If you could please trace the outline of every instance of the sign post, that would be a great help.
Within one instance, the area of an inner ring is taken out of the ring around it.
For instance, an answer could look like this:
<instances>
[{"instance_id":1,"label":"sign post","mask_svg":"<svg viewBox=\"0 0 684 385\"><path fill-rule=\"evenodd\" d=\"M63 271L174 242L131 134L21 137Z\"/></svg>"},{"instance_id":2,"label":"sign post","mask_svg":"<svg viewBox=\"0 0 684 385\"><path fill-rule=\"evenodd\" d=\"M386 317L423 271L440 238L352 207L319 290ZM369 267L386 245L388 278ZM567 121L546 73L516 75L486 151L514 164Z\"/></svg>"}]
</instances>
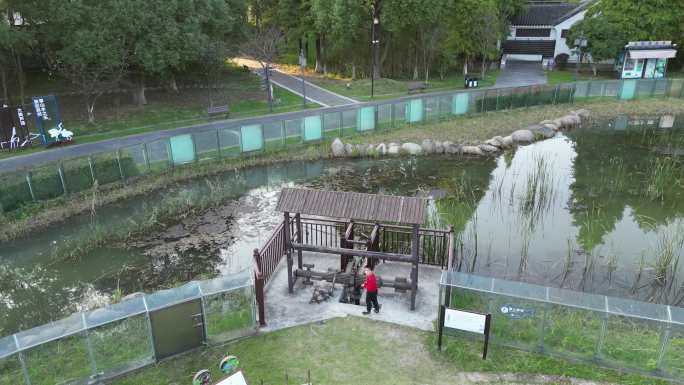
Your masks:
<instances>
[{"instance_id":1,"label":"sign post","mask_svg":"<svg viewBox=\"0 0 684 385\"><path fill-rule=\"evenodd\" d=\"M473 312L468 312L449 308L444 305L440 305L438 337L438 348L441 352L442 347L443 329L446 328L484 335L483 360L485 360L487 355L491 325L491 314L485 314Z\"/></svg>"}]
</instances>

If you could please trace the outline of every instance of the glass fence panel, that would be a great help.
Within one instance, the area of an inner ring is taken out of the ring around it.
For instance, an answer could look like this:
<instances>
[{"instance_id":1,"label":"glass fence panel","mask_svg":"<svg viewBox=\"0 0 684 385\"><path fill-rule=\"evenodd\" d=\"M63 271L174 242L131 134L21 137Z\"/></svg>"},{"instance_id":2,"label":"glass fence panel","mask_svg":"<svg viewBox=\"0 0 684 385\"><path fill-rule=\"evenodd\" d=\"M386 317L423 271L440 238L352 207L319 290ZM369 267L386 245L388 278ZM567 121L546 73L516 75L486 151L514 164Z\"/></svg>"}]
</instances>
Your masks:
<instances>
[{"instance_id":1,"label":"glass fence panel","mask_svg":"<svg viewBox=\"0 0 684 385\"><path fill-rule=\"evenodd\" d=\"M111 183L121 180L121 170L117 158L117 152L112 152L110 153L105 153L97 154L92 156L93 169L95 177L99 185Z\"/></svg>"},{"instance_id":2,"label":"glass fence panel","mask_svg":"<svg viewBox=\"0 0 684 385\"><path fill-rule=\"evenodd\" d=\"M357 118L356 127L357 131L365 131L374 130L376 127L376 111L375 106L365 106L367 107L362 107L357 110Z\"/></svg>"},{"instance_id":3,"label":"glass fence panel","mask_svg":"<svg viewBox=\"0 0 684 385\"><path fill-rule=\"evenodd\" d=\"M668 94L666 94L670 97L675 97L675 98L684 96L684 79L669 79L669 87Z\"/></svg>"},{"instance_id":4,"label":"glass fence panel","mask_svg":"<svg viewBox=\"0 0 684 385\"><path fill-rule=\"evenodd\" d=\"M456 115L462 115L468 113L470 105L470 94L465 92L452 95L451 106L451 114Z\"/></svg>"},{"instance_id":5,"label":"glass fence panel","mask_svg":"<svg viewBox=\"0 0 684 385\"><path fill-rule=\"evenodd\" d=\"M286 145L291 145L298 144L302 142L302 119L294 119L290 120L287 120L284 122L285 126L286 141Z\"/></svg>"},{"instance_id":6,"label":"glass fence panel","mask_svg":"<svg viewBox=\"0 0 684 385\"><path fill-rule=\"evenodd\" d=\"M637 89L638 81L637 79L625 79L620 82L619 98L623 100L630 100L635 98Z\"/></svg>"},{"instance_id":7,"label":"glass fence panel","mask_svg":"<svg viewBox=\"0 0 684 385\"><path fill-rule=\"evenodd\" d=\"M228 128L223 128L219 129L219 139L221 155L223 157L232 157L239 156L241 151L241 142L240 144L241 136L239 128L230 127Z\"/></svg>"},{"instance_id":8,"label":"glass fence panel","mask_svg":"<svg viewBox=\"0 0 684 385\"><path fill-rule=\"evenodd\" d=\"M282 148L285 146L285 138L283 130L283 126L282 121L276 121L272 122L264 123L263 128L264 135L265 145L266 150L274 150Z\"/></svg>"},{"instance_id":9,"label":"glass fence panel","mask_svg":"<svg viewBox=\"0 0 684 385\"><path fill-rule=\"evenodd\" d=\"M167 169L170 165L169 161L168 144L168 139L161 139L148 143L147 145L149 162L151 171L159 171Z\"/></svg>"},{"instance_id":10,"label":"glass fence panel","mask_svg":"<svg viewBox=\"0 0 684 385\"><path fill-rule=\"evenodd\" d=\"M394 128L398 128L402 127L406 125L406 118L405 111L407 108L407 104L404 100L393 104L394 124Z\"/></svg>"},{"instance_id":11,"label":"glass fence panel","mask_svg":"<svg viewBox=\"0 0 684 385\"><path fill-rule=\"evenodd\" d=\"M604 93L605 83L601 81L590 81L588 85L587 96L590 97L599 97L603 96Z\"/></svg>"},{"instance_id":12,"label":"glass fence panel","mask_svg":"<svg viewBox=\"0 0 684 385\"><path fill-rule=\"evenodd\" d=\"M659 322L609 314L606 323L606 334L601 357L613 365L646 371L652 371L656 369L661 345L661 336L663 324Z\"/></svg>"},{"instance_id":13,"label":"glass fence panel","mask_svg":"<svg viewBox=\"0 0 684 385\"><path fill-rule=\"evenodd\" d=\"M92 374L85 334L82 332L77 334L61 338L29 349L23 352L30 381L32 385L53 385L74 382L87 377Z\"/></svg>"},{"instance_id":14,"label":"glass fence panel","mask_svg":"<svg viewBox=\"0 0 684 385\"><path fill-rule=\"evenodd\" d=\"M561 86L556 97L556 103L570 103L574 100L575 94L575 86L571 84L567 85L561 85Z\"/></svg>"},{"instance_id":15,"label":"glass fence panel","mask_svg":"<svg viewBox=\"0 0 684 385\"><path fill-rule=\"evenodd\" d=\"M158 291L152 294L146 296L147 305L150 311L169 306L188 300L200 297L200 292L199 287L197 282L190 282L184 285L170 289Z\"/></svg>"},{"instance_id":16,"label":"glass fence panel","mask_svg":"<svg viewBox=\"0 0 684 385\"><path fill-rule=\"evenodd\" d=\"M586 81L581 81L583 82L577 82L575 83L575 87L574 98L577 99L582 99L588 97L589 92L589 88L590 82Z\"/></svg>"},{"instance_id":17,"label":"glass fence panel","mask_svg":"<svg viewBox=\"0 0 684 385\"><path fill-rule=\"evenodd\" d=\"M389 129L393 128L392 125L392 104L381 104L376 107L377 109L377 125L379 129Z\"/></svg>"},{"instance_id":18,"label":"glass fence panel","mask_svg":"<svg viewBox=\"0 0 684 385\"><path fill-rule=\"evenodd\" d=\"M322 126L321 115L314 115L305 117L302 124L302 140L305 142L311 142L320 141L322 138Z\"/></svg>"},{"instance_id":19,"label":"glass fence panel","mask_svg":"<svg viewBox=\"0 0 684 385\"><path fill-rule=\"evenodd\" d=\"M637 81L636 92L636 97L639 98L651 97L654 93L654 89L656 84L655 80L651 79L640 79Z\"/></svg>"},{"instance_id":20,"label":"glass fence panel","mask_svg":"<svg viewBox=\"0 0 684 385\"><path fill-rule=\"evenodd\" d=\"M63 188L58 171L58 166L54 164L38 167L31 170L31 184L36 200L45 200L58 197L64 194Z\"/></svg>"},{"instance_id":21,"label":"glass fence panel","mask_svg":"<svg viewBox=\"0 0 684 385\"><path fill-rule=\"evenodd\" d=\"M97 372L107 377L129 371L154 362L154 353L151 342L151 332L146 313L107 324L88 330L88 336L93 352Z\"/></svg>"},{"instance_id":22,"label":"glass fence panel","mask_svg":"<svg viewBox=\"0 0 684 385\"><path fill-rule=\"evenodd\" d=\"M664 371L673 377L678 378L684 378L684 325L675 325L670 332L668 343L664 352L662 366Z\"/></svg>"},{"instance_id":23,"label":"glass fence panel","mask_svg":"<svg viewBox=\"0 0 684 385\"><path fill-rule=\"evenodd\" d=\"M22 172L14 172L12 173L8 173L0 174L0 212L14 210L20 207L24 203L32 201L31 193L29 187L26 177L26 173Z\"/></svg>"},{"instance_id":24,"label":"glass fence panel","mask_svg":"<svg viewBox=\"0 0 684 385\"><path fill-rule=\"evenodd\" d=\"M530 350L534 350L541 345L542 337L542 328L545 310L543 304L535 301L501 295L495 295L490 302L490 311L492 315L492 338L502 344L510 346L519 347Z\"/></svg>"},{"instance_id":25,"label":"glass fence panel","mask_svg":"<svg viewBox=\"0 0 684 385\"><path fill-rule=\"evenodd\" d=\"M82 158L72 159L62 162L63 173L67 191L70 193L80 192L89 189L93 186L93 178L89 161L87 157Z\"/></svg>"},{"instance_id":26,"label":"glass fence panel","mask_svg":"<svg viewBox=\"0 0 684 385\"><path fill-rule=\"evenodd\" d=\"M197 160L202 161L211 160L219 158L219 150L217 130L209 130L205 131L193 133L193 139L195 147Z\"/></svg>"},{"instance_id":27,"label":"glass fence panel","mask_svg":"<svg viewBox=\"0 0 684 385\"><path fill-rule=\"evenodd\" d=\"M425 104L423 98L418 98L416 99L412 99L407 102L405 113L406 117L406 123L417 123L422 122L425 118Z\"/></svg>"},{"instance_id":28,"label":"glass fence panel","mask_svg":"<svg viewBox=\"0 0 684 385\"><path fill-rule=\"evenodd\" d=\"M148 172L147 156L145 152L145 145L142 144L124 147L120 151L120 156L121 164L125 177L134 177L142 175Z\"/></svg>"},{"instance_id":29,"label":"glass fence panel","mask_svg":"<svg viewBox=\"0 0 684 385\"><path fill-rule=\"evenodd\" d=\"M536 105L550 105L555 103L555 99L557 94L557 88L552 86L543 86L539 88L538 92L535 96Z\"/></svg>"},{"instance_id":30,"label":"glass fence panel","mask_svg":"<svg viewBox=\"0 0 684 385\"><path fill-rule=\"evenodd\" d=\"M196 160L195 145L192 134L184 134L184 135L180 135L169 138L170 143L170 147L173 163L176 165L180 165L193 162Z\"/></svg>"},{"instance_id":31,"label":"glass fence panel","mask_svg":"<svg viewBox=\"0 0 684 385\"><path fill-rule=\"evenodd\" d=\"M440 116L439 101L439 97L424 97L425 111L425 121L431 121L438 120Z\"/></svg>"},{"instance_id":32,"label":"glass fence panel","mask_svg":"<svg viewBox=\"0 0 684 385\"><path fill-rule=\"evenodd\" d=\"M264 145L263 128L261 124L251 124L251 125L240 126L240 135L241 153L249 152L264 150Z\"/></svg>"},{"instance_id":33,"label":"glass fence panel","mask_svg":"<svg viewBox=\"0 0 684 385\"><path fill-rule=\"evenodd\" d=\"M452 95L442 95L438 97L438 104L439 118L442 119L449 118L451 114L452 102Z\"/></svg>"},{"instance_id":34,"label":"glass fence panel","mask_svg":"<svg viewBox=\"0 0 684 385\"><path fill-rule=\"evenodd\" d=\"M619 93L620 87L620 82L618 81L607 81L606 83L605 81L603 96L608 97L617 97Z\"/></svg>"},{"instance_id":35,"label":"glass fence panel","mask_svg":"<svg viewBox=\"0 0 684 385\"><path fill-rule=\"evenodd\" d=\"M324 113L323 118L323 136L327 139L331 139L340 136L341 128L341 112L330 112L328 113Z\"/></svg>"},{"instance_id":36,"label":"glass fence panel","mask_svg":"<svg viewBox=\"0 0 684 385\"><path fill-rule=\"evenodd\" d=\"M656 78L655 83L653 90L653 95L656 96L666 96L668 92L669 88L669 80L667 79L657 79Z\"/></svg>"},{"instance_id":37,"label":"glass fence panel","mask_svg":"<svg viewBox=\"0 0 684 385\"><path fill-rule=\"evenodd\" d=\"M20 362L18 353L14 355L8 356L0 359L0 385L16 385L25 384L23 373Z\"/></svg>"},{"instance_id":38,"label":"glass fence panel","mask_svg":"<svg viewBox=\"0 0 684 385\"><path fill-rule=\"evenodd\" d=\"M342 116L342 130L341 135L344 136L352 135L356 132L357 114L357 109L353 109L351 110L346 110L341 112Z\"/></svg>"},{"instance_id":39,"label":"glass fence panel","mask_svg":"<svg viewBox=\"0 0 684 385\"><path fill-rule=\"evenodd\" d=\"M89 311L85 316L86 320L86 325L91 328L119 320L127 317L131 317L145 312L146 311L144 299L141 295L137 297Z\"/></svg>"},{"instance_id":40,"label":"glass fence panel","mask_svg":"<svg viewBox=\"0 0 684 385\"><path fill-rule=\"evenodd\" d=\"M594 311L574 308L562 305L548 304L546 307L546 314L544 320L544 349L567 356L571 356L580 359L592 359L595 354L601 331L602 323L602 318L601 314Z\"/></svg>"},{"instance_id":41,"label":"glass fence panel","mask_svg":"<svg viewBox=\"0 0 684 385\"><path fill-rule=\"evenodd\" d=\"M8 336L0 338L0 357L3 357L8 356L16 352L17 350L15 340L13 336Z\"/></svg>"},{"instance_id":42,"label":"glass fence panel","mask_svg":"<svg viewBox=\"0 0 684 385\"><path fill-rule=\"evenodd\" d=\"M512 89L511 92L510 108L522 108L526 106L529 91L527 87L522 87L520 88Z\"/></svg>"},{"instance_id":43,"label":"glass fence panel","mask_svg":"<svg viewBox=\"0 0 684 385\"><path fill-rule=\"evenodd\" d=\"M246 286L246 287L204 297L205 311L206 312L205 319L207 323L207 337L210 342L222 342L252 333L255 329L256 325L254 303L254 298L252 286Z\"/></svg>"}]
</instances>

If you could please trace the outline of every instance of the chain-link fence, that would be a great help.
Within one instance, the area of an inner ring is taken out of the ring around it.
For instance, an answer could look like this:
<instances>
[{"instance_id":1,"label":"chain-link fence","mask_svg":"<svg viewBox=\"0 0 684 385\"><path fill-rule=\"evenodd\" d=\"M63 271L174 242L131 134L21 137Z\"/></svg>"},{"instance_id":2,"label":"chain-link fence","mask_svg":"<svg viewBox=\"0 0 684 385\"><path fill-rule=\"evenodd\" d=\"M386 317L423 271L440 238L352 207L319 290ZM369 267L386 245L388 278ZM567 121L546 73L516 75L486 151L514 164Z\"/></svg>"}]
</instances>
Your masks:
<instances>
[{"instance_id":1,"label":"chain-link fence","mask_svg":"<svg viewBox=\"0 0 684 385\"><path fill-rule=\"evenodd\" d=\"M536 352L595 363L604 366L684 382L684 309L676 307L611 297L473 275L459 272L444 271L441 280L441 303L450 308L492 315L490 342Z\"/></svg>"},{"instance_id":2,"label":"chain-link fence","mask_svg":"<svg viewBox=\"0 0 684 385\"><path fill-rule=\"evenodd\" d=\"M114 377L155 362L160 359L207 344L222 343L254 333L257 326L254 299L254 288L251 270L240 273L204 281L194 281L179 287L146 295L140 295L100 309L74 314L66 318L0 339L0 385L47 385L81 383L92 383Z\"/></svg>"},{"instance_id":3,"label":"chain-link fence","mask_svg":"<svg viewBox=\"0 0 684 385\"><path fill-rule=\"evenodd\" d=\"M575 99L600 98L635 99L649 97L684 97L684 79L643 79L639 80L614 80L581 82L551 86L547 85L500 89L489 89L448 92L310 111L256 118L241 122L222 122L188 133L125 147L112 151L35 167L25 171L0 174L0 210L11 211L28 202L45 200L90 189L96 181L100 185L122 181L150 173L156 173L184 164L196 163L285 148L358 133L392 129L465 115L534 106L572 103Z\"/></svg>"}]
</instances>

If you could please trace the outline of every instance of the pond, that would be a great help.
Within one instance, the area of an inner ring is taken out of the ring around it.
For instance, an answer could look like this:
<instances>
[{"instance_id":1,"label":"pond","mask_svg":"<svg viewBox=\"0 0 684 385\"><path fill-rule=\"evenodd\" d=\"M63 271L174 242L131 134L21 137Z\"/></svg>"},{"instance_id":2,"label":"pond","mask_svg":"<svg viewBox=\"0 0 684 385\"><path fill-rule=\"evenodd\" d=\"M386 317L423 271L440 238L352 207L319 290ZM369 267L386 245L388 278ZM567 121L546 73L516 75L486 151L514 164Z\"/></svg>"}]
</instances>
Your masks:
<instances>
[{"instance_id":1,"label":"pond","mask_svg":"<svg viewBox=\"0 0 684 385\"><path fill-rule=\"evenodd\" d=\"M263 243L281 218L274 209L280 187L295 185L336 190L432 197L427 226L436 227L455 225L459 271L682 306L684 300L683 275L679 261L684 243L684 190L681 184L683 175L680 156L684 151L684 128L659 129L648 119L628 121L620 119L595 125L485 159L455 157L372 159L288 163L237 171L175 185L156 193L108 206L0 246L0 336L66 316L74 311L100 306L127 294L172 286L193 279L210 277L251 266L251 251ZM159 231L140 233L114 244L106 243L82 254L73 251L82 240L104 232L120 231L156 220L164 209L214 196L221 200L221 204L174 220Z\"/></svg>"}]
</instances>

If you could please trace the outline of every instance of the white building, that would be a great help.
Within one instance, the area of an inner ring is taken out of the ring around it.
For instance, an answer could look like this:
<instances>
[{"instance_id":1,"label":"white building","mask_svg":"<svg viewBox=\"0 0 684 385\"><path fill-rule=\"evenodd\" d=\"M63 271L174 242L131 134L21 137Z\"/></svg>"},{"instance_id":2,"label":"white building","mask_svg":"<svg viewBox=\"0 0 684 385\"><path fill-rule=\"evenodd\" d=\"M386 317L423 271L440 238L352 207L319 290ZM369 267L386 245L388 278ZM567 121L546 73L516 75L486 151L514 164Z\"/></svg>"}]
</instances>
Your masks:
<instances>
[{"instance_id":1,"label":"white building","mask_svg":"<svg viewBox=\"0 0 684 385\"><path fill-rule=\"evenodd\" d=\"M502 62L509 60L535 61L547 64L549 59L553 59L563 54L568 55L568 62L576 62L577 56L568 45L566 38L569 30L574 24L583 19L591 0L587 0L579 3L570 3L555 1L530 1L527 6L526 12L513 19L509 36L502 46L503 52Z\"/></svg>"}]
</instances>

